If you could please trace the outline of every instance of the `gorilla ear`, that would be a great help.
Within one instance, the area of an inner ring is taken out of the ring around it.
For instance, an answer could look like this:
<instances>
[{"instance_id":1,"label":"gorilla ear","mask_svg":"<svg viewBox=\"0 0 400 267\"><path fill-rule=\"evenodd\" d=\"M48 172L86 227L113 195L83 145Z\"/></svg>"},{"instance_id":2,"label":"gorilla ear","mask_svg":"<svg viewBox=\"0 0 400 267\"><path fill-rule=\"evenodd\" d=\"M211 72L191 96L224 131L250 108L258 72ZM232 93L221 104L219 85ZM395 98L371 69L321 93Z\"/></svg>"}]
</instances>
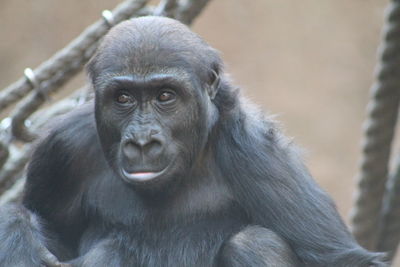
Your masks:
<instances>
[{"instance_id":1,"label":"gorilla ear","mask_svg":"<svg viewBox=\"0 0 400 267\"><path fill-rule=\"evenodd\" d=\"M220 82L219 68L216 65L211 71L210 77L211 76L210 82L207 88L207 92L211 100L213 100L215 97L217 93L219 88Z\"/></svg>"}]
</instances>

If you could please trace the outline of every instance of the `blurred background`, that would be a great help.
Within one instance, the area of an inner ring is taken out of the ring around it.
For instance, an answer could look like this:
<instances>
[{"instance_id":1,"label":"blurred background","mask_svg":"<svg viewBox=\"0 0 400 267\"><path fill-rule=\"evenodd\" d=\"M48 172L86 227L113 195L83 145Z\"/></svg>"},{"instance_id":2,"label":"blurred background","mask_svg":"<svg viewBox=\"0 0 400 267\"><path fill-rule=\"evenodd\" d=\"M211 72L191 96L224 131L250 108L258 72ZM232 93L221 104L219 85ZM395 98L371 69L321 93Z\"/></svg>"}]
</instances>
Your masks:
<instances>
[{"instance_id":1,"label":"blurred background","mask_svg":"<svg viewBox=\"0 0 400 267\"><path fill-rule=\"evenodd\" d=\"M277 114L287 134L304 149L306 162L316 180L334 199L343 218L348 222L356 185L355 177L360 157L361 129L376 61L376 52L384 19L384 9L389 1L363 0L246 0L212 0L193 26L194 30L221 52L227 68L236 84L242 88L246 96L270 113ZM74 38L86 27L100 18L102 9L113 9L120 0L73 0L65 1L43 0L0 0L0 89L20 78L25 67L35 68ZM67 86L72 89L80 87L86 79L83 73Z\"/></svg>"}]
</instances>

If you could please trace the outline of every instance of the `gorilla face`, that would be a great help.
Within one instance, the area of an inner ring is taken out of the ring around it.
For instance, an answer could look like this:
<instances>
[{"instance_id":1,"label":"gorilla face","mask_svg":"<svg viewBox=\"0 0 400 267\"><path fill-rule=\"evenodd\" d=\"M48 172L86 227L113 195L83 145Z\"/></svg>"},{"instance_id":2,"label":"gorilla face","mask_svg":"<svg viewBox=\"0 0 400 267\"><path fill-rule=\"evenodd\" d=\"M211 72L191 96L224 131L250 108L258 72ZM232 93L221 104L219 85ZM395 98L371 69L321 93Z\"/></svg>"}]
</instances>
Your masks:
<instances>
[{"instance_id":1,"label":"gorilla face","mask_svg":"<svg viewBox=\"0 0 400 267\"><path fill-rule=\"evenodd\" d=\"M159 73L151 73L145 77L132 75L116 76L109 78L109 82L104 86L96 96L96 109L97 123L104 150L113 167L125 181L141 183L165 177L180 176L190 167L194 160L195 156L204 144L206 124L200 119L205 108L195 100L204 96L196 94L187 79L179 79L175 74L171 75Z\"/></svg>"},{"instance_id":2,"label":"gorilla face","mask_svg":"<svg viewBox=\"0 0 400 267\"><path fill-rule=\"evenodd\" d=\"M156 18L147 18L137 26L133 21L122 23L110 32L89 64L88 69L96 93L95 110L98 133L106 158L111 166L122 179L131 184L152 184L182 178L189 173L192 166L206 145L208 135L218 115L212 99L216 91L216 74L219 70L212 66L219 66L219 58L215 51L184 26L171 20L173 33L168 26L154 28L152 23ZM147 41L143 41L144 34Z\"/></svg>"}]
</instances>

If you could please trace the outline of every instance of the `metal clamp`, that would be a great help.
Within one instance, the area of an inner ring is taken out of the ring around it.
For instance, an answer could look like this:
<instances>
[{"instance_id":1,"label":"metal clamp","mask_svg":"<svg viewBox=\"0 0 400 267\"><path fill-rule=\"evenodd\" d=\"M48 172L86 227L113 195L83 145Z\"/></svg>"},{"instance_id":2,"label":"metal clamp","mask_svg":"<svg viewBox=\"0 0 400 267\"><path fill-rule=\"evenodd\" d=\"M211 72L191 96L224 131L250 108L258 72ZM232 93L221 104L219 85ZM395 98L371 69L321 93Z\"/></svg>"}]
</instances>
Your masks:
<instances>
[{"instance_id":1,"label":"metal clamp","mask_svg":"<svg viewBox=\"0 0 400 267\"><path fill-rule=\"evenodd\" d=\"M111 11L109 10L105 10L103 11L102 12L102 16L107 25L111 28L112 27L116 24L115 23L114 17Z\"/></svg>"},{"instance_id":2,"label":"metal clamp","mask_svg":"<svg viewBox=\"0 0 400 267\"><path fill-rule=\"evenodd\" d=\"M27 80L31 85L34 89L39 87L39 82L38 82L34 73L32 69L30 68L26 68L24 71L24 75Z\"/></svg>"}]
</instances>

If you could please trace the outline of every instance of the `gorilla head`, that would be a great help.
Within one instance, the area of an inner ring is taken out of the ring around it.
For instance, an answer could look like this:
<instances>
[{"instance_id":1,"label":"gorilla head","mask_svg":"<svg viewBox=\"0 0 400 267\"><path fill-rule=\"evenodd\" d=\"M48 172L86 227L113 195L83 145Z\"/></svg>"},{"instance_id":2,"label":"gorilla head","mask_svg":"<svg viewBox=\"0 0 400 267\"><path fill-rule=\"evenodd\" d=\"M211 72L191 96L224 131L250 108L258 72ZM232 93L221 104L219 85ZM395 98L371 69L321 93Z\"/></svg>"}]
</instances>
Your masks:
<instances>
[{"instance_id":1,"label":"gorilla head","mask_svg":"<svg viewBox=\"0 0 400 267\"><path fill-rule=\"evenodd\" d=\"M160 17L144 17L126 21L113 28L105 38L95 55L88 65L88 72L95 90L96 99L95 113L98 132L106 158L112 167L126 182L142 186L158 184L174 179L180 179L189 172L198 159L202 157L210 132L218 117L218 110L213 102L219 88L219 75L222 65L221 60L217 52L184 25L174 20Z\"/></svg>"}]
</instances>

